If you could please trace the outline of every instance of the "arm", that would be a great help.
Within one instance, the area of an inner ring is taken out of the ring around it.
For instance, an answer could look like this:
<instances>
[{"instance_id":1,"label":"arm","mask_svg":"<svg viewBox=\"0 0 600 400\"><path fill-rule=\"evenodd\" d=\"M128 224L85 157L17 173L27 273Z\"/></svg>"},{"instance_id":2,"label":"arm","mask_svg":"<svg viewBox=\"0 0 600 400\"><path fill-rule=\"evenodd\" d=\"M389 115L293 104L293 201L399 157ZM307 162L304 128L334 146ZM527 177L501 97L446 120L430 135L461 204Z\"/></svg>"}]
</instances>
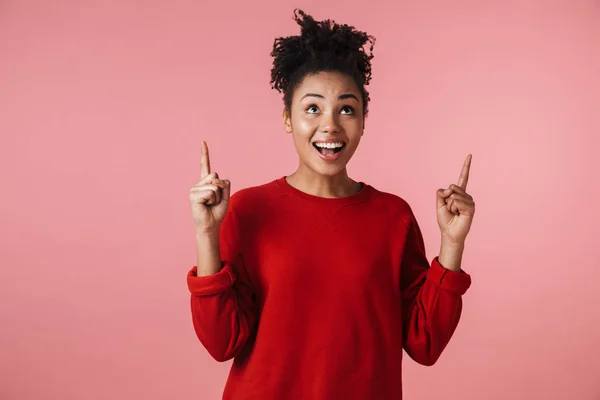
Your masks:
<instances>
[{"instance_id":1,"label":"arm","mask_svg":"<svg viewBox=\"0 0 600 400\"><path fill-rule=\"evenodd\" d=\"M464 243L458 244L452 242L444 237L442 237L440 251L438 259L439 263L444 267L449 270L457 272L461 272L462 257L464 250Z\"/></svg>"},{"instance_id":2,"label":"arm","mask_svg":"<svg viewBox=\"0 0 600 400\"><path fill-rule=\"evenodd\" d=\"M233 209L231 205L219 230L219 237L202 234L197 235L198 264L188 272L187 282L191 295L191 308L193 325L198 338L214 359L218 361L226 361L236 356L241 352L255 328L258 316L253 289L248 278L240 248L239 229Z\"/></svg>"},{"instance_id":3,"label":"arm","mask_svg":"<svg viewBox=\"0 0 600 400\"><path fill-rule=\"evenodd\" d=\"M443 244L440 256L434 258L430 265L427 261L422 233L413 214L410 219L402 262L401 279L403 318L403 339L404 349L411 358L420 364L429 366L435 363L448 343L456 328L459 321L462 309L462 296L471 284L471 277L460 270L460 260L462 254ZM439 260L450 263L453 270L447 268Z\"/></svg>"},{"instance_id":4,"label":"arm","mask_svg":"<svg viewBox=\"0 0 600 400\"><path fill-rule=\"evenodd\" d=\"M212 275L218 272L221 268L221 259L219 241L219 233L206 233L199 229L198 229L196 233L197 263L196 262L197 270L196 275L200 277Z\"/></svg>"}]
</instances>

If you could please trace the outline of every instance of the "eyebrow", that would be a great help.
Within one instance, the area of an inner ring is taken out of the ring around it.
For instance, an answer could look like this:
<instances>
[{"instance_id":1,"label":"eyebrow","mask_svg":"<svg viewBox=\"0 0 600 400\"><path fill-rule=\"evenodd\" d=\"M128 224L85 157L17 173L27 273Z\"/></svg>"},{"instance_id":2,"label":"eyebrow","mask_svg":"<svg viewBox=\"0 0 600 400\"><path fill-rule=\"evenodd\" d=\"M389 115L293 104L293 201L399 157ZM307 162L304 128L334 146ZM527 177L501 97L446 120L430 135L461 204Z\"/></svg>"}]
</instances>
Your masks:
<instances>
[{"instance_id":1,"label":"eyebrow","mask_svg":"<svg viewBox=\"0 0 600 400\"><path fill-rule=\"evenodd\" d=\"M344 100L349 98L353 98L354 99L358 102L359 100L357 96L353 94L349 93L345 93L347 94L343 94L338 97L339 100ZM316 93L306 93L301 99L301 100L307 97L313 97L320 98L324 99L324 96L321 95Z\"/></svg>"}]
</instances>

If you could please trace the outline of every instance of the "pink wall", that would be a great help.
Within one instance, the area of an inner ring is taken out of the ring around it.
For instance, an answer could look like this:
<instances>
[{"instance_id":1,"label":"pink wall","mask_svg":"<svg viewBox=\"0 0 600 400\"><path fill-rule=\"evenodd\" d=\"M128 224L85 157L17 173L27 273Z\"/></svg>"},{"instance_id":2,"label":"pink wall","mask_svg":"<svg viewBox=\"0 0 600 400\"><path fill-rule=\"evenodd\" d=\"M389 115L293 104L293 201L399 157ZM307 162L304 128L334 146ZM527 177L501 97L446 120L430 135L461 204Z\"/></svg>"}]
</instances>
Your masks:
<instances>
[{"instance_id":1,"label":"pink wall","mask_svg":"<svg viewBox=\"0 0 600 400\"><path fill-rule=\"evenodd\" d=\"M281 97L269 88L270 50L275 36L298 33L292 18L293 7L301 7L319 19L328 17L354 25L376 36L371 112L363 142L349 168L352 176L404 197L412 206L422 227L430 260L440 248L435 215L435 189L456 182L465 155L474 154L469 189L478 206L462 265L474 276L460 326L441 360L429 369L407 359L404 377L406 400L600 399L600 205L600 160L600 5L597 1L497 2L466 1L450 2L332 2L305 1L203 2L0 1L0 369L0 399L218 399L230 364L212 361L196 339L191 324L185 274L195 262L194 231L188 205L188 189L199 177L200 141L206 139L211 147L213 167L237 189L291 173L296 165L295 151L280 122Z\"/></svg>"}]
</instances>

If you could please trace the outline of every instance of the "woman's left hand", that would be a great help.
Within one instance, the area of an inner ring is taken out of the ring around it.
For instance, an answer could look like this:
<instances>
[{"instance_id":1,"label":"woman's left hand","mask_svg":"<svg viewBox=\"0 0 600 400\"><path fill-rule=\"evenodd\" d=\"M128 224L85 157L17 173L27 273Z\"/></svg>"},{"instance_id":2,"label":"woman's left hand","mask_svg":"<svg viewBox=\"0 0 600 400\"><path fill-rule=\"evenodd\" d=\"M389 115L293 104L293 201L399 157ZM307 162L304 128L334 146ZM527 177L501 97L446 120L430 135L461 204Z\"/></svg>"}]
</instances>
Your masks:
<instances>
[{"instance_id":1,"label":"woman's left hand","mask_svg":"<svg viewBox=\"0 0 600 400\"><path fill-rule=\"evenodd\" d=\"M475 210L475 203L472 197L466 191L472 156L470 153L466 159L458 181L458 185L451 184L446 190L442 189L438 189L437 194L437 219L442 235L443 239L447 239L450 243L464 244L467 235L471 226Z\"/></svg>"}]
</instances>

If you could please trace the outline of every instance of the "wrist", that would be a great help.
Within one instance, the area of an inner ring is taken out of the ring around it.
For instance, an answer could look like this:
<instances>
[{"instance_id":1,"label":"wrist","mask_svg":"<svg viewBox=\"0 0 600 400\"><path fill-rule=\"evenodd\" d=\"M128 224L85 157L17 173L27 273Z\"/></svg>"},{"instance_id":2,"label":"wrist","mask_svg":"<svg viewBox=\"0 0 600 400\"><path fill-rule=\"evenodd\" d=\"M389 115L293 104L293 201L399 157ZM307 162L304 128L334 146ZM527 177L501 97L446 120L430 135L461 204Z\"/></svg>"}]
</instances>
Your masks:
<instances>
[{"instance_id":1,"label":"wrist","mask_svg":"<svg viewBox=\"0 0 600 400\"><path fill-rule=\"evenodd\" d=\"M196 230L196 238L199 239L205 240L210 239L218 239L219 235L219 228L215 229L205 230L207 229L197 227Z\"/></svg>"},{"instance_id":2,"label":"wrist","mask_svg":"<svg viewBox=\"0 0 600 400\"><path fill-rule=\"evenodd\" d=\"M197 276L199 277L211 275L219 271L221 266L220 259L220 252L218 232L199 230L196 235L197 259Z\"/></svg>"},{"instance_id":3,"label":"wrist","mask_svg":"<svg viewBox=\"0 0 600 400\"><path fill-rule=\"evenodd\" d=\"M441 240L441 245L444 246L455 249L460 250L460 249L464 249L465 245L465 241L458 241L458 242L444 235L442 235Z\"/></svg>"},{"instance_id":4,"label":"wrist","mask_svg":"<svg viewBox=\"0 0 600 400\"><path fill-rule=\"evenodd\" d=\"M438 260L441 265L445 268L450 270L459 272L461 269L462 258L464 250L464 243L459 243L452 241L448 239L442 239Z\"/></svg>"}]
</instances>

